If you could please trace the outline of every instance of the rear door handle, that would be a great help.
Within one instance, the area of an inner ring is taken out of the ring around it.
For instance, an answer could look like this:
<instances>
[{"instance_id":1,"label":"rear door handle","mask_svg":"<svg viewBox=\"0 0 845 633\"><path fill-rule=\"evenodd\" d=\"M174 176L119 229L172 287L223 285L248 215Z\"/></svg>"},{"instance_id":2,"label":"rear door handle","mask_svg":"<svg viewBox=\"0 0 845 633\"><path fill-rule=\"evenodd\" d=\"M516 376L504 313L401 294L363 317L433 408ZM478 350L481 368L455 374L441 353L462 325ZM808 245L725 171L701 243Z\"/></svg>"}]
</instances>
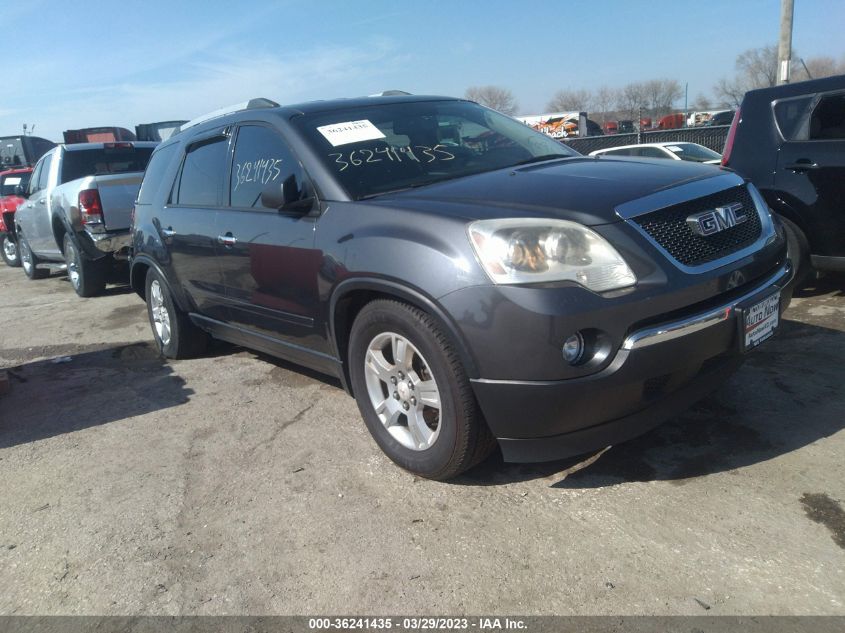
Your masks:
<instances>
[{"instance_id":1,"label":"rear door handle","mask_svg":"<svg viewBox=\"0 0 845 633\"><path fill-rule=\"evenodd\" d=\"M218 243L228 247L234 246L237 242L237 240L230 232L225 235L219 235L217 238Z\"/></svg>"},{"instance_id":2,"label":"rear door handle","mask_svg":"<svg viewBox=\"0 0 845 633\"><path fill-rule=\"evenodd\" d=\"M786 169L798 173L818 169L820 165L808 159L799 159L794 163L786 166Z\"/></svg>"},{"instance_id":3,"label":"rear door handle","mask_svg":"<svg viewBox=\"0 0 845 633\"><path fill-rule=\"evenodd\" d=\"M46 198L42 198L37 202L40 204L45 204L46 202Z\"/></svg>"},{"instance_id":4,"label":"rear door handle","mask_svg":"<svg viewBox=\"0 0 845 633\"><path fill-rule=\"evenodd\" d=\"M174 236L176 232L170 227L166 228L162 228L161 230L161 234L166 238L170 238Z\"/></svg>"}]
</instances>

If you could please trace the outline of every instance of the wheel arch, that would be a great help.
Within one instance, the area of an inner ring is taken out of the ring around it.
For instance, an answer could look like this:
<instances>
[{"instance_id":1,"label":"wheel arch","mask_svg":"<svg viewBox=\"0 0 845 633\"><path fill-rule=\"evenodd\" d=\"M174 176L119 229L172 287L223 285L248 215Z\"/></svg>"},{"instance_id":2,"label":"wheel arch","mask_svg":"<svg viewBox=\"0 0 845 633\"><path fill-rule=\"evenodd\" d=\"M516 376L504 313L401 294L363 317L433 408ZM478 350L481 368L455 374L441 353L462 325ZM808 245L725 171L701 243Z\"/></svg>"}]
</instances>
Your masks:
<instances>
[{"instance_id":1,"label":"wheel arch","mask_svg":"<svg viewBox=\"0 0 845 633\"><path fill-rule=\"evenodd\" d=\"M142 300L146 300L146 278L149 270L154 269L164 281L173 298L176 303L177 307L185 312L190 312L192 309L181 292L170 282L170 278L155 260L144 254L140 254L132 258L129 274L130 286Z\"/></svg>"},{"instance_id":2,"label":"wheel arch","mask_svg":"<svg viewBox=\"0 0 845 633\"><path fill-rule=\"evenodd\" d=\"M398 300L413 306L431 315L442 328L454 346L469 378L478 377L477 364L463 337L454 323L434 299L415 289L394 281L368 278L346 279L336 287L330 300L328 326L332 345L337 358L341 359L344 387L353 396L349 372L348 351L349 337L354 320L362 308L373 300L382 299Z\"/></svg>"}]
</instances>

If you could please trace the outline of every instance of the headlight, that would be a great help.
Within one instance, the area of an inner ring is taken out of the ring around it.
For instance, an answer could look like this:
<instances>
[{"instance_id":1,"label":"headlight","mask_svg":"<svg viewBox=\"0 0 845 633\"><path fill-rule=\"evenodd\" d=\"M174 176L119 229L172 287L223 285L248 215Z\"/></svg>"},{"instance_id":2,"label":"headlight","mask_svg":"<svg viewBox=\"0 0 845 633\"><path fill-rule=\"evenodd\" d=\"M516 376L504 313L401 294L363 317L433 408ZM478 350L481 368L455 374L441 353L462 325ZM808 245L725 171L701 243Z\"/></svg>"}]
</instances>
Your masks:
<instances>
[{"instance_id":1,"label":"headlight","mask_svg":"<svg viewBox=\"0 0 845 633\"><path fill-rule=\"evenodd\" d=\"M500 284L517 284L571 280L597 292L627 287L636 283L636 277L619 253L602 237L585 226L571 221L547 219L514 218L476 221L468 226L469 238L483 267L493 281Z\"/></svg>"}]
</instances>

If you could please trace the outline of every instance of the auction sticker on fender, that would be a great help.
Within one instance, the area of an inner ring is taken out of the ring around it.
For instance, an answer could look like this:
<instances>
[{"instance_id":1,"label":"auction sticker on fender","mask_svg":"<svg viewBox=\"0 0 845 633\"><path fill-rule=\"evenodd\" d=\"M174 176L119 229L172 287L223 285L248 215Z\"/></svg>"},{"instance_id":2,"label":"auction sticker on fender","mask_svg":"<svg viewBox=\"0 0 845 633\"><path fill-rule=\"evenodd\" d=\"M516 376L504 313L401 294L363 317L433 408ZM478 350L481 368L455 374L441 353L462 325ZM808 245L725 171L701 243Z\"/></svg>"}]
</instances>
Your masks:
<instances>
[{"instance_id":1,"label":"auction sticker on fender","mask_svg":"<svg viewBox=\"0 0 845 633\"><path fill-rule=\"evenodd\" d=\"M743 350L747 351L755 347L773 335L779 323L780 292L779 291L742 310L742 318Z\"/></svg>"},{"instance_id":2,"label":"auction sticker on fender","mask_svg":"<svg viewBox=\"0 0 845 633\"><path fill-rule=\"evenodd\" d=\"M374 125L367 119L363 120L342 122L334 124L317 127L317 130L335 147L346 144L385 138L385 135Z\"/></svg>"}]
</instances>

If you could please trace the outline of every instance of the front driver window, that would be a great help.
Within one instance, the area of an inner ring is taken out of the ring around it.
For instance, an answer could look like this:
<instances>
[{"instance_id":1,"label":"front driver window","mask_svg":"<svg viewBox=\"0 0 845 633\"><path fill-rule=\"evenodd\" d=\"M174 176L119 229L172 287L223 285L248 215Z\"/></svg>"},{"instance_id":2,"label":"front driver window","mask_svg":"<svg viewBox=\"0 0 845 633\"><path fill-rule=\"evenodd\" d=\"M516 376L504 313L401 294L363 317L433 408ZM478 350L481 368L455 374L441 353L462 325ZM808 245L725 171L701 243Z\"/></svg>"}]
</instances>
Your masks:
<instances>
[{"instance_id":1,"label":"front driver window","mask_svg":"<svg viewBox=\"0 0 845 633\"><path fill-rule=\"evenodd\" d=\"M232 207L247 208L261 207L261 192L269 186L280 186L287 180L293 178L300 187L303 181L302 168L285 142L278 134L268 127L257 125L244 125L239 128L234 152L230 190L230 203Z\"/></svg>"}]
</instances>

